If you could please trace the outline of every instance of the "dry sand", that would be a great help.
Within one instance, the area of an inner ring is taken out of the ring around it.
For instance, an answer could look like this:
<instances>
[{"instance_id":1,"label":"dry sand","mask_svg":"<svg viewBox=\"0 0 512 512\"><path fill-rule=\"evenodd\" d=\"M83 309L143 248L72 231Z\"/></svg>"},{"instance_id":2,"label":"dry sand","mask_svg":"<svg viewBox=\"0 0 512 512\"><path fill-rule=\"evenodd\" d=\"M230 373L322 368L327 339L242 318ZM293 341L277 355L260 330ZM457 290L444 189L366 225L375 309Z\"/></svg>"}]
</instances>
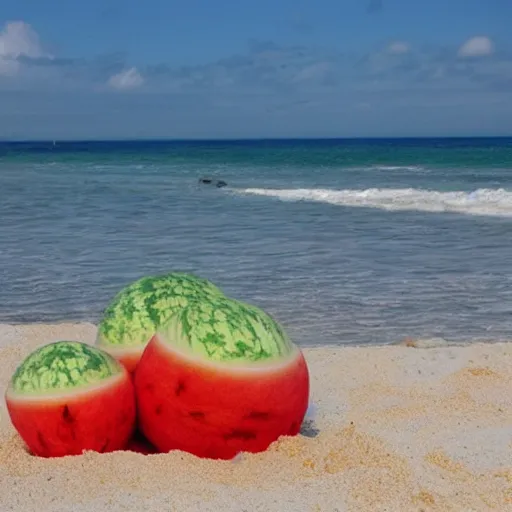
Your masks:
<instances>
[{"instance_id":1,"label":"dry sand","mask_svg":"<svg viewBox=\"0 0 512 512\"><path fill-rule=\"evenodd\" d=\"M361 348L310 348L305 350L312 378L311 400L314 412L305 423L302 435L277 441L267 452L254 455L244 454L232 461L201 460L183 452L147 456L126 452L107 454L88 453L80 456L57 459L41 459L29 455L10 424L3 400L0 412L0 511L208 511L432 511L512 511L512 343L424 348L403 345ZM72 339L92 342L95 336L95 325L0 325L0 391L3 395L7 382L18 363L35 346L60 339Z\"/></svg>"}]
</instances>

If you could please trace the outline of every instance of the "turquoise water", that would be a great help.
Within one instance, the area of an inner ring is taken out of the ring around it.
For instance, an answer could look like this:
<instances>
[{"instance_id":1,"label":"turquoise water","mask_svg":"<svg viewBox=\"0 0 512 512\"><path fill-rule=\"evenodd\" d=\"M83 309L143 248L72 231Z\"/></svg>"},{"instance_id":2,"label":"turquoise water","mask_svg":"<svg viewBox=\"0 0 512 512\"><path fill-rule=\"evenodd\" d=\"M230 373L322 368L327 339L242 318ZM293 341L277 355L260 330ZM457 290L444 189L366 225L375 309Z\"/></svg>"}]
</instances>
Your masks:
<instances>
[{"instance_id":1,"label":"turquoise water","mask_svg":"<svg viewBox=\"0 0 512 512\"><path fill-rule=\"evenodd\" d=\"M0 143L0 322L98 320L103 308L120 287L141 276L173 270L190 271L212 280L229 294L264 307L284 324L294 340L302 344L339 343L387 343L409 336L420 337L440 336L450 340L492 340L509 338L512 331L512 139L404 139L398 140L171 142ZM201 175L224 179L229 186L221 189L197 184Z\"/></svg>"}]
</instances>

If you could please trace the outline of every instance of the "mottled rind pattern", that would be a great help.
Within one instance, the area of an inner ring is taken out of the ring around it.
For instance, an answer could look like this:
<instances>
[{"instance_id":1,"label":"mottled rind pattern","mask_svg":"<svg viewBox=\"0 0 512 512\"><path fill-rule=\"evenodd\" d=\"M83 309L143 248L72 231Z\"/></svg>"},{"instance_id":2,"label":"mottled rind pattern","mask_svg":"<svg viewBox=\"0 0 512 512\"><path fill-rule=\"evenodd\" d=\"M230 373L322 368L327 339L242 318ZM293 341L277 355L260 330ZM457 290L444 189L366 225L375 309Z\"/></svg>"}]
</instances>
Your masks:
<instances>
[{"instance_id":1,"label":"mottled rind pattern","mask_svg":"<svg viewBox=\"0 0 512 512\"><path fill-rule=\"evenodd\" d=\"M37 349L28 356L16 370L11 380L11 387L15 392L24 393L37 393L47 391L65 390L99 382L109 377L119 374L122 370L121 365L110 355L94 347L84 343L72 341L60 341L43 346Z\"/></svg>"},{"instance_id":2,"label":"mottled rind pattern","mask_svg":"<svg viewBox=\"0 0 512 512\"><path fill-rule=\"evenodd\" d=\"M191 303L175 315L158 331L159 337L176 348L191 352L195 355L211 361L260 361L284 357L292 352L294 346L281 327L272 317L259 308L227 297L222 297L214 300Z\"/></svg>"},{"instance_id":3,"label":"mottled rind pattern","mask_svg":"<svg viewBox=\"0 0 512 512\"><path fill-rule=\"evenodd\" d=\"M164 275L144 277L132 283L119 292L105 310L103 318L98 327L98 333L97 344L102 345L120 346L122 347L145 345L156 331L159 326L178 311L187 306L190 301L197 300L208 300L213 297L223 296L222 291L209 281L191 274L175 272Z\"/></svg>"}]
</instances>

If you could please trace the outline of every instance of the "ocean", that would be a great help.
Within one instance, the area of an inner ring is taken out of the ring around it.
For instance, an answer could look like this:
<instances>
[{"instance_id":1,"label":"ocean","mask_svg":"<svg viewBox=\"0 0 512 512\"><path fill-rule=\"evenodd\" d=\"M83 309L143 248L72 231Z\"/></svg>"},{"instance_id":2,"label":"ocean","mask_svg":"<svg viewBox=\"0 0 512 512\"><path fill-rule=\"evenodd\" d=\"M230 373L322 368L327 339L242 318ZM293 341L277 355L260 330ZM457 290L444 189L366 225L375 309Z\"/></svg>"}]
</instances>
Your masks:
<instances>
[{"instance_id":1,"label":"ocean","mask_svg":"<svg viewBox=\"0 0 512 512\"><path fill-rule=\"evenodd\" d=\"M450 341L488 341L509 339L512 335L512 138L469 139L291 140L232 141L42 142L0 143L0 323L83 321L98 322L104 307L121 287L142 276L177 270L192 272L212 280L228 294L264 308L283 324L294 341L302 345L391 343L406 337L442 337ZM197 183L204 176L225 180L229 186L218 188Z\"/></svg>"}]
</instances>

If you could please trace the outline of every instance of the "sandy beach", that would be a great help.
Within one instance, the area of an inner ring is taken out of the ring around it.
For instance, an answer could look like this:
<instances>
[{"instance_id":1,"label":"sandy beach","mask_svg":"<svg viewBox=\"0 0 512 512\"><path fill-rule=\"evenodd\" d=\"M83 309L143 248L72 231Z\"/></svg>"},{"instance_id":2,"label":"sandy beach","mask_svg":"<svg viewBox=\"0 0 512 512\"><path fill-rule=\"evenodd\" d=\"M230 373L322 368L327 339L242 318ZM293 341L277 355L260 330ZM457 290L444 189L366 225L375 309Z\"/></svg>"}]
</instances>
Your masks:
<instances>
[{"instance_id":1,"label":"sandy beach","mask_svg":"<svg viewBox=\"0 0 512 512\"><path fill-rule=\"evenodd\" d=\"M202 460L182 452L146 456L129 452L107 454L87 453L81 456L43 460L29 455L10 423L3 398L6 384L15 368L34 347L60 339L94 342L96 327L91 324L60 324L56 325L0 325L0 383L2 398L0 413L0 511L167 511L384 511L457 511L512 510L512 343L479 344L422 348L403 345L332 348L308 348L304 350L311 374L311 406L300 436L280 439L263 454L243 454L231 461Z\"/></svg>"}]
</instances>

